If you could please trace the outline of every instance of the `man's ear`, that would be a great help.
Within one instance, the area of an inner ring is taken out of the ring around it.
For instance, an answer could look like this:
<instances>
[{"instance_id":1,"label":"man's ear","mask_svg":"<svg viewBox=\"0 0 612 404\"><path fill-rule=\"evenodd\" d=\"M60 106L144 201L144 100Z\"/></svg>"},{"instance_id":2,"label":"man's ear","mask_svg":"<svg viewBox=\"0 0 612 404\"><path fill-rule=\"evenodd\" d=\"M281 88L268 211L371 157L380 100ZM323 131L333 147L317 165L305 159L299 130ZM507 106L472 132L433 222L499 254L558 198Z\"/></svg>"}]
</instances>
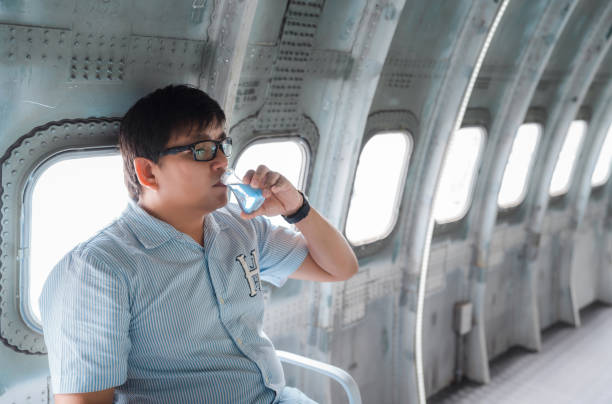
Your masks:
<instances>
[{"instance_id":1,"label":"man's ear","mask_svg":"<svg viewBox=\"0 0 612 404\"><path fill-rule=\"evenodd\" d=\"M136 157L133 161L134 166L138 180L143 187L154 190L158 190L158 183L154 173L154 169L155 163L148 159L141 157Z\"/></svg>"}]
</instances>

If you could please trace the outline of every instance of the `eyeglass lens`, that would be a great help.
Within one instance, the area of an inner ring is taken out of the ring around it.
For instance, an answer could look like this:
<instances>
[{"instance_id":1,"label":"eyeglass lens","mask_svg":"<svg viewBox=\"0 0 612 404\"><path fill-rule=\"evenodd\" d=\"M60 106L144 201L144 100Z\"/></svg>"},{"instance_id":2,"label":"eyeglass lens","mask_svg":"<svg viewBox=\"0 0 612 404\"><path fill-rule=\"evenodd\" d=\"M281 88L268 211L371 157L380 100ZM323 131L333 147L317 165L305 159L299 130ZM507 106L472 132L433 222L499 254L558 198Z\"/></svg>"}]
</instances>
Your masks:
<instances>
[{"instance_id":1,"label":"eyeglass lens","mask_svg":"<svg viewBox=\"0 0 612 404\"><path fill-rule=\"evenodd\" d=\"M214 159L218 148L217 144L211 141L204 141L195 145L194 150L196 160L202 161L206 161ZM226 157L230 157L232 149L232 145L230 141L224 140L221 144L222 151Z\"/></svg>"}]
</instances>

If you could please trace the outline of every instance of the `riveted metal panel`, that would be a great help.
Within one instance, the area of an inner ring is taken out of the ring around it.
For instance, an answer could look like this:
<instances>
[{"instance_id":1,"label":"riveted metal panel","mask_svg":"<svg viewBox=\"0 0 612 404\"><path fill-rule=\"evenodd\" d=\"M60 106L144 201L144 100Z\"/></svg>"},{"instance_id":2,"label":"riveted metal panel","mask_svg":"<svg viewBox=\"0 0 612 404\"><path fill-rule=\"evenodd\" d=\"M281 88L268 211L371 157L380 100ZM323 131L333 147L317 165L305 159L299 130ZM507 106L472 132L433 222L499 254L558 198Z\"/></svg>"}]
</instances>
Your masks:
<instances>
[{"instance_id":1,"label":"riveted metal panel","mask_svg":"<svg viewBox=\"0 0 612 404\"><path fill-rule=\"evenodd\" d=\"M28 246L22 244L21 221L23 194L31 173L43 162L55 154L65 150L116 145L119 126L118 119L91 118L80 120L68 120L50 123L34 129L11 146L0 160L0 174L2 182L0 193L0 337L4 344L20 352L35 354L42 354L46 353L43 336L27 326L22 315L21 306L28 297L20 295L20 274L23 275L25 268L21 268L21 262L19 258L28 253Z\"/></svg>"}]
</instances>

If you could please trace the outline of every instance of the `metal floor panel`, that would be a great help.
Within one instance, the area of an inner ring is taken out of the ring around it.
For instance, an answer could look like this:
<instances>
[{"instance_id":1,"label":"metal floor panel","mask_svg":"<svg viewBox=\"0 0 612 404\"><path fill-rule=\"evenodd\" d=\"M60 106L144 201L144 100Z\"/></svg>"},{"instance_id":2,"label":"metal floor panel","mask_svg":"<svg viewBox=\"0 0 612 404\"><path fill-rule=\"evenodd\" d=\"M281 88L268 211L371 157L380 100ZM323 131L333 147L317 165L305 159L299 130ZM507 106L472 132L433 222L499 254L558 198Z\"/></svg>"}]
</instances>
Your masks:
<instances>
[{"instance_id":1,"label":"metal floor panel","mask_svg":"<svg viewBox=\"0 0 612 404\"><path fill-rule=\"evenodd\" d=\"M485 386L467 382L457 387L451 387L429 398L428 403L440 404L461 403L513 403L528 404L555 403L559 404L580 403L612 403L612 308L595 303L581 312L583 322L581 328L577 329L561 325L553 326L542 334L542 352L532 353L519 349L513 349L491 363L491 383Z\"/></svg>"}]
</instances>

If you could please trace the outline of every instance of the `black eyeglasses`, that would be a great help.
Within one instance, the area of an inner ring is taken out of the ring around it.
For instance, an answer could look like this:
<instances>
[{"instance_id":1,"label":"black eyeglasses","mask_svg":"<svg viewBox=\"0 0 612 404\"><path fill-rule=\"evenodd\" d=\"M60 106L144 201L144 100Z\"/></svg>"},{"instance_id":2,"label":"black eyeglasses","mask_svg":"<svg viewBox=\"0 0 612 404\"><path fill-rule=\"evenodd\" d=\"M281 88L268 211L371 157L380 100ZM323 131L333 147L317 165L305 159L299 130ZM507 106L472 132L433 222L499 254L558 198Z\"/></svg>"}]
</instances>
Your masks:
<instances>
[{"instance_id":1,"label":"black eyeglasses","mask_svg":"<svg viewBox=\"0 0 612 404\"><path fill-rule=\"evenodd\" d=\"M174 147L163 150L159 155L159 157L170 154L176 154L184 151L191 150L195 161L209 161L215 158L218 150L221 149L223 153L226 157L230 157L232 150L232 140L229 136L219 141L215 140L205 140L187 145Z\"/></svg>"}]
</instances>

